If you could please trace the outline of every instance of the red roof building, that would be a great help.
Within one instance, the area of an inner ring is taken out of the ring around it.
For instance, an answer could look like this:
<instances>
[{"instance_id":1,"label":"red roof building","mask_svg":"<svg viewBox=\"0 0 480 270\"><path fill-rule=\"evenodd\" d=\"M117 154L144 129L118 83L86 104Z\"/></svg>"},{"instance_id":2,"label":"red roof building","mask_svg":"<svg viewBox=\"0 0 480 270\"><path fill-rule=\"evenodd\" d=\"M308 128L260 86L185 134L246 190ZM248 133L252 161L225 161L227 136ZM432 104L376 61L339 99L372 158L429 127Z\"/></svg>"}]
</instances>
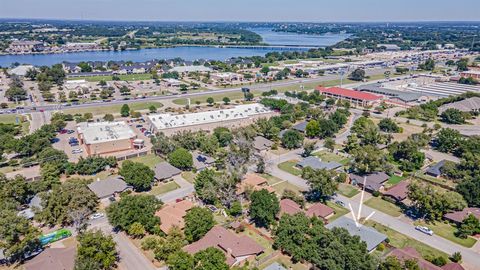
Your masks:
<instances>
[{"instance_id":1,"label":"red roof building","mask_svg":"<svg viewBox=\"0 0 480 270\"><path fill-rule=\"evenodd\" d=\"M310 206L306 212L306 214L308 217L312 217L314 216L327 220L335 214L335 210L330 207L324 204L320 203L316 203L311 206Z\"/></svg>"},{"instance_id":2,"label":"red roof building","mask_svg":"<svg viewBox=\"0 0 480 270\"><path fill-rule=\"evenodd\" d=\"M240 236L220 226L214 226L203 238L198 241L184 247L183 250L193 255L198 252L206 249L210 247L216 248L222 251L226 256L226 261L230 266L241 265L247 260L252 260L264 251L263 247L247 236L243 235Z\"/></svg>"},{"instance_id":3,"label":"red roof building","mask_svg":"<svg viewBox=\"0 0 480 270\"><path fill-rule=\"evenodd\" d=\"M323 95L333 98L338 99L345 100L356 105L363 106L371 106L380 101L383 97L366 92L359 91L353 90L337 87L326 88L321 86L319 86L315 89Z\"/></svg>"},{"instance_id":4,"label":"red roof building","mask_svg":"<svg viewBox=\"0 0 480 270\"><path fill-rule=\"evenodd\" d=\"M284 214L295 215L295 214L303 212L303 211L300 206L297 203L290 199L282 199L279 204L280 206L280 211L279 215L281 216Z\"/></svg>"}]
</instances>

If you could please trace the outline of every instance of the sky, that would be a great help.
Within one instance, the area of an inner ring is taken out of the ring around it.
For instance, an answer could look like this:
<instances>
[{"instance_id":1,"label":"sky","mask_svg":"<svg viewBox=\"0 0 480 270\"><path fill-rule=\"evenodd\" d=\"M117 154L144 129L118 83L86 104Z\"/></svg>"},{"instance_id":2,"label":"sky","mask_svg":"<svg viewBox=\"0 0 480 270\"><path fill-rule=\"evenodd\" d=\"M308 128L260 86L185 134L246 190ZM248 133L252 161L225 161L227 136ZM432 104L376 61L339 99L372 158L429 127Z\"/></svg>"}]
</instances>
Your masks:
<instances>
[{"instance_id":1,"label":"sky","mask_svg":"<svg viewBox=\"0 0 480 270\"><path fill-rule=\"evenodd\" d=\"M21 18L95 20L146 21L282 21L328 22L345 21L349 22L372 21L392 22L397 21L480 21L480 0L0 0L0 18Z\"/></svg>"}]
</instances>

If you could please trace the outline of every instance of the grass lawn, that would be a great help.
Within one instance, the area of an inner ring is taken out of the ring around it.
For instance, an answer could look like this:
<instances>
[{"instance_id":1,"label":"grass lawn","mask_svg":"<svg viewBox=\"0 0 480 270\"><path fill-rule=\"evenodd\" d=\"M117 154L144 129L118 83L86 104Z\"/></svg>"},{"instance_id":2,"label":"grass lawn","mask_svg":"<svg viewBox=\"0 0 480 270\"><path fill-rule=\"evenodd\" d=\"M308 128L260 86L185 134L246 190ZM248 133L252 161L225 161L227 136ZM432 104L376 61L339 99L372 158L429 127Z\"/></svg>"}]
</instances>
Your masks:
<instances>
[{"instance_id":1,"label":"grass lawn","mask_svg":"<svg viewBox=\"0 0 480 270\"><path fill-rule=\"evenodd\" d=\"M151 195L155 195L155 196L170 192L179 188L179 186L176 182L172 181L171 181L167 183L159 183L159 184L154 186L149 193Z\"/></svg>"},{"instance_id":2,"label":"grass lawn","mask_svg":"<svg viewBox=\"0 0 480 270\"><path fill-rule=\"evenodd\" d=\"M0 123L9 124L15 124L17 123L16 120L18 116L18 121L21 122L22 118L22 116L21 115L9 114L3 114L5 115L0 115Z\"/></svg>"},{"instance_id":3,"label":"grass lawn","mask_svg":"<svg viewBox=\"0 0 480 270\"><path fill-rule=\"evenodd\" d=\"M360 193L360 190L359 190L351 185L343 183L340 183L338 189L338 193L346 197L351 198Z\"/></svg>"},{"instance_id":4,"label":"grass lawn","mask_svg":"<svg viewBox=\"0 0 480 270\"><path fill-rule=\"evenodd\" d=\"M436 234L448 240L468 248L472 247L477 241L474 238L470 237L463 239L455 236L454 233L456 232L456 228L450 224L448 223L440 222L430 223L426 223L423 221L417 221L413 224L418 225L425 226L429 228Z\"/></svg>"},{"instance_id":5,"label":"grass lawn","mask_svg":"<svg viewBox=\"0 0 480 270\"><path fill-rule=\"evenodd\" d=\"M349 211L348 209L336 204L335 203L331 201L328 201L326 202L327 206L328 206L335 210L335 214L330 219L329 217L329 222L333 221L338 218L349 213Z\"/></svg>"},{"instance_id":6,"label":"grass lawn","mask_svg":"<svg viewBox=\"0 0 480 270\"><path fill-rule=\"evenodd\" d=\"M274 176L267 174L262 174L262 178L263 176L266 180L267 179L269 185L274 185L278 183L285 181Z\"/></svg>"},{"instance_id":7,"label":"grass lawn","mask_svg":"<svg viewBox=\"0 0 480 270\"><path fill-rule=\"evenodd\" d=\"M215 103L222 103L223 105L223 98L225 97L229 97L231 101L237 100L244 99L244 94L240 91L236 92L233 92L217 94L214 94L207 96L192 97L190 100L191 102L191 106L195 106L197 101L198 101L202 104L206 104L207 102L206 103L207 98L211 97L214 99ZM180 99L175 99L172 101L174 104L181 105L183 106L188 104L188 100L185 98L178 98ZM253 96L259 96L253 91L251 92L255 95Z\"/></svg>"},{"instance_id":8,"label":"grass lawn","mask_svg":"<svg viewBox=\"0 0 480 270\"><path fill-rule=\"evenodd\" d=\"M63 113L78 114L91 113L94 115L116 114L120 114L120 110L123 104L116 104L118 105L107 106L103 106L91 107L79 109L65 109ZM154 105L157 109L162 107L164 105L159 102L137 102L135 103L130 103L129 106L131 111L148 110L150 106Z\"/></svg>"},{"instance_id":9,"label":"grass lawn","mask_svg":"<svg viewBox=\"0 0 480 270\"><path fill-rule=\"evenodd\" d=\"M334 153L332 153L328 151L319 151L321 152L316 152L314 155L319 157L322 161L329 162L337 162L343 165L347 165L350 161L350 159L348 158L343 157Z\"/></svg>"},{"instance_id":10,"label":"grass lawn","mask_svg":"<svg viewBox=\"0 0 480 270\"><path fill-rule=\"evenodd\" d=\"M195 174L192 172L182 172L182 175L181 173L182 178L189 182L189 183L193 184L195 180L196 174Z\"/></svg>"},{"instance_id":11,"label":"grass lawn","mask_svg":"<svg viewBox=\"0 0 480 270\"><path fill-rule=\"evenodd\" d=\"M368 220L364 225L370 226L374 228L380 232L386 234L389 240L391 245L398 248L411 247L416 249L424 258L428 256L435 256L433 257L443 256L448 259L449 255L432 247L431 247L416 240L398 232L387 227L372 220Z\"/></svg>"},{"instance_id":12,"label":"grass lawn","mask_svg":"<svg viewBox=\"0 0 480 270\"><path fill-rule=\"evenodd\" d=\"M403 180L405 179L405 177L401 177L396 175L393 175L388 179L387 184L388 184L392 186L397 184Z\"/></svg>"},{"instance_id":13,"label":"grass lawn","mask_svg":"<svg viewBox=\"0 0 480 270\"><path fill-rule=\"evenodd\" d=\"M396 205L387 201L386 201L379 197L373 197L371 198L365 202L365 205L380 211L394 217L398 217L403 214L402 213L402 209Z\"/></svg>"},{"instance_id":14,"label":"grass lawn","mask_svg":"<svg viewBox=\"0 0 480 270\"><path fill-rule=\"evenodd\" d=\"M296 270L306 270L310 268L306 265L299 263L294 264L288 256L280 254L269 260L259 266L259 269L263 269L275 262L276 262L283 266L287 269Z\"/></svg>"},{"instance_id":15,"label":"grass lawn","mask_svg":"<svg viewBox=\"0 0 480 270\"><path fill-rule=\"evenodd\" d=\"M300 176L302 172L302 171L296 168L295 166L297 163L297 161L293 160L289 161L288 161L278 164L278 168L286 172L296 176Z\"/></svg>"},{"instance_id":16,"label":"grass lawn","mask_svg":"<svg viewBox=\"0 0 480 270\"><path fill-rule=\"evenodd\" d=\"M428 182L429 182L433 184L437 184L444 185L451 188L455 188L456 184L452 180L448 180L443 178L437 178L424 174L419 174L415 177L421 181Z\"/></svg>"},{"instance_id":17,"label":"grass lawn","mask_svg":"<svg viewBox=\"0 0 480 270\"><path fill-rule=\"evenodd\" d=\"M147 155L138 157L130 159L128 160L135 162L142 163L146 165L152 169L159 163L165 160L153 154L149 154Z\"/></svg>"},{"instance_id":18,"label":"grass lawn","mask_svg":"<svg viewBox=\"0 0 480 270\"><path fill-rule=\"evenodd\" d=\"M148 80L152 79L152 75L147 73L148 74L134 74L120 75L116 75L119 77L121 81L135 81ZM70 78L67 80L85 80L91 82L99 82L103 80L106 81L112 81L112 76L96 76L94 77L82 77Z\"/></svg>"},{"instance_id":19,"label":"grass lawn","mask_svg":"<svg viewBox=\"0 0 480 270\"><path fill-rule=\"evenodd\" d=\"M282 195L285 190L287 189L291 190L297 194L298 195L300 195L302 192L304 190L286 181L285 181L277 184L273 185L273 187L278 195Z\"/></svg>"}]
</instances>

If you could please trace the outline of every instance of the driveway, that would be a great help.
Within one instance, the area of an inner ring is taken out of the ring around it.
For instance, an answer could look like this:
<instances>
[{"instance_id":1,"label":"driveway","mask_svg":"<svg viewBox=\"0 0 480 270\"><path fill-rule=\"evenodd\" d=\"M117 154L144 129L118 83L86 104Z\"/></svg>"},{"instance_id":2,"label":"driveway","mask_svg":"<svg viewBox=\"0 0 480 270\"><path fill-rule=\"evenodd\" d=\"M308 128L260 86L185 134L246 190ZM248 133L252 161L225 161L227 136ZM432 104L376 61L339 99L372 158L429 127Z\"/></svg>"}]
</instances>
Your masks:
<instances>
[{"instance_id":1,"label":"driveway","mask_svg":"<svg viewBox=\"0 0 480 270\"><path fill-rule=\"evenodd\" d=\"M180 186L180 188L164 194L158 195L157 198L161 200L161 201L165 203L172 202L178 199L181 199L193 193L194 191L194 186L179 175L180 176L176 176L172 179Z\"/></svg>"}]
</instances>

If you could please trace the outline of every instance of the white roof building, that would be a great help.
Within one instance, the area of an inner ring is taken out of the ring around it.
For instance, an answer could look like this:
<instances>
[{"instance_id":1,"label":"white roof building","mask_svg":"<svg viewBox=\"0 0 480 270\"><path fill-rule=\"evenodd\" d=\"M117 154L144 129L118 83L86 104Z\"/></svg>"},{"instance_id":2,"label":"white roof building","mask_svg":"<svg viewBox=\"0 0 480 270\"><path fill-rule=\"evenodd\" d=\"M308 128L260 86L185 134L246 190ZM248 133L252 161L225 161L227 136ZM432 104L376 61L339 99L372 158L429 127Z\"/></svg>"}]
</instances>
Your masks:
<instances>
[{"instance_id":1,"label":"white roof building","mask_svg":"<svg viewBox=\"0 0 480 270\"><path fill-rule=\"evenodd\" d=\"M212 70L211 68L203 66L179 66L172 68L171 71L175 71L179 73L190 72L211 72Z\"/></svg>"},{"instance_id":2,"label":"white roof building","mask_svg":"<svg viewBox=\"0 0 480 270\"><path fill-rule=\"evenodd\" d=\"M85 80L66 80L64 83L64 87L69 90L73 90L79 88L88 88L89 86L88 82Z\"/></svg>"},{"instance_id":3,"label":"white roof building","mask_svg":"<svg viewBox=\"0 0 480 270\"><path fill-rule=\"evenodd\" d=\"M92 144L109 142L119 140L134 139L136 136L135 132L123 121L118 122L93 122L95 123L84 122L77 124L77 128L78 132L82 137L86 144Z\"/></svg>"},{"instance_id":4,"label":"white roof building","mask_svg":"<svg viewBox=\"0 0 480 270\"><path fill-rule=\"evenodd\" d=\"M20 65L8 71L9 74L12 75L16 75L21 77L25 76L28 70L33 69L34 69L34 66L30 65Z\"/></svg>"},{"instance_id":5,"label":"white roof building","mask_svg":"<svg viewBox=\"0 0 480 270\"><path fill-rule=\"evenodd\" d=\"M167 114L157 114L148 116L149 120L157 130L159 130L204 124L213 123L224 121L229 121L242 119L261 114L271 113L272 112L261 104L248 104L246 105L239 105L233 108L229 109L220 110L186 114L175 115Z\"/></svg>"}]
</instances>

